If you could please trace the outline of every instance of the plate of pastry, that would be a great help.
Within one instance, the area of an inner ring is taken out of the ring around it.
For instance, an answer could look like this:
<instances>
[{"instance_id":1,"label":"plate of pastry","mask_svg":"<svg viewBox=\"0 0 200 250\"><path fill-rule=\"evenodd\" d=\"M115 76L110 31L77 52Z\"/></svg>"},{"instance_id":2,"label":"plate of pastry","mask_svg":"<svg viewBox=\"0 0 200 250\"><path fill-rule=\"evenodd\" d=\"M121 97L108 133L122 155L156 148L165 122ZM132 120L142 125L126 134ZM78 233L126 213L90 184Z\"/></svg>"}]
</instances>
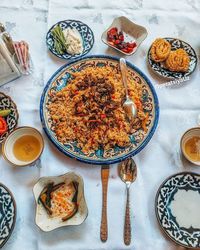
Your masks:
<instances>
[{"instance_id":1,"label":"plate of pastry","mask_svg":"<svg viewBox=\"0 0 200 250\"><path fill-rule=\"evenodd\" d=\"M152 70L161 76L168 78L185 78L192 74L195 70L197 65L197 56L195 50L187 43L179 39L175 38L156 38L152 44L148 52L148 61L150 66Z\"/></svg>"}]
</instances>

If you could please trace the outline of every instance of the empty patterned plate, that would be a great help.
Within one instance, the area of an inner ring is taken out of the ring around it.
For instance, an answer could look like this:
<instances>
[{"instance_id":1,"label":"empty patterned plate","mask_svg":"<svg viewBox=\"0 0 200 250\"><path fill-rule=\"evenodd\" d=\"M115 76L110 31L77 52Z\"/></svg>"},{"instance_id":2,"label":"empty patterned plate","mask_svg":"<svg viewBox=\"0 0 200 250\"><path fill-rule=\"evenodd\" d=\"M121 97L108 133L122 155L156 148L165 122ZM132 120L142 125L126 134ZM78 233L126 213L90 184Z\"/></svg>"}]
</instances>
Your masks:
<instances>
[{"instance_id":1,"label":"empty patterned plate","mask_svg":"<svg viewBox=\"0 0 200 250\"><path fill-rule=\"evenodd\" d=\"M0 93L0 110L10 109L11 111L11 112L5 119L7 123L8 129L4 134L0 135L0 143L2 143L11 132L16 128L18 120L18 113L16 105L10 97L1 92Z\"/></svg>"},{"instance_id":2,"label":"empty patterned plate","mask_svg":"<svg viewBox=\"0 0 200 250\"><path fill-rule=\"evenodd\" d=\"M6 243L10 236L13 230L15 225L16 215L16 206L15 201L11 193L7 187L0 183L0 248Z\"/></svg>"},{"instance_id":3,"label":"empty patterned plate","mask_svg":"<svg viewBox=\"0 0 200 250\"><path fill-rule=\"evenodd\" d=\"M156 197L155 206L157 218L159 223L161 227L168 236L174 241L178 244L182 246L187 248L200 249L200 214L199 210L200 206L200 175L195 173L187 172L183 172L174 175L165 180L159 189Z\"/></svg>"},{"instance_id":4,"label":"empty patterned plate","mask_svg":"<svg viewBox=\"0 0 200 250\"><path fill-rule=\"evenodd\" d=\"M46 41L48 49L56 56L60 58L68 60L69 59L73 59L81 57L85 55L92 49L94 42L94 35L91 29L85 24L80 21L74 20L63 20L65 21L61 21L52 26L48 32L46 37ZM69 28L73 28L77 29L81 36L83 41L83 52L80 54L70 55L72 54L62 54L64 55L57 53L57 52L54 48L54 40L51 32L54 27L57 26L57 25L61 27L62 31L63 30L69 27Z\"/></svg>"},{"instance_id":5,"label":"empty patterned plate","mask_svg":"<svg viewBox=\"0 0 200 250\"><path fill-rule=\"evenodd\" d=\"M166 78L172 78L170 79L176 78L180 79L182 78L186 78L194 72L196 68L197 64L197 56L193 48L187 43L179 39L173 38L163 38L166 40L171 44L171 50L175 50L181 48L185 50L188 54L190 58L190 62L189 69L188 71L184 73L182 72L174 72L170 71L164 67L163 63L158 62L154 62L151 58L150 53L151 46L150 48L147 55L148 59L148 62L152 70L156 73Z\"/></svg>"}]
</instances>

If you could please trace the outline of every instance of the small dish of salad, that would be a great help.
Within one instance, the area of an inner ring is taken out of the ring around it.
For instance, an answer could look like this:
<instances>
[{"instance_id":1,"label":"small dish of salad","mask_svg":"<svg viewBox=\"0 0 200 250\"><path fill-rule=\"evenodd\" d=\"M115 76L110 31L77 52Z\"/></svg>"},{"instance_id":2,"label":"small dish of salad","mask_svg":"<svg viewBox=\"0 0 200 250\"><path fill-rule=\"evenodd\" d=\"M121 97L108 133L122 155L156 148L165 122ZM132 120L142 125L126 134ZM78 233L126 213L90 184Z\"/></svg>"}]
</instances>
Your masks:
<instances>
[{"instance_id":1,"label":"small dish of salad","mask_svg":"<svg viewBox=\"0 0 200 250\"><path fill-rule=\"evenodd\" d=\"M52 26L48 32L46 37L46 41L48 49L56 56L63 59L73 59L84 56L85 55L92 49L94 42L94 36L92 30L85 24L79 21L75 20L65 20L57 23Z\"/></svg>"},{"instance_id":2,"label":"small dish of salad","mask_svg":"<svg viewBox=\"0 0 200 250\"><path fill-rule=\"evenodd\" d=\"M11 132L16 128L18 121L19 116L16 104L15 104L11 98L2 92L0 92L0 143L3 143L4 141Z\"/></svg>"},{"instance_id":3,"label":"small dish of salad","mask_svg":"<svg viewBox=\"0 0 200 250\"><path fill-rule=\"evenodd\" d=\"M134 54L140 45L145 39L147 36L147 31L145 27L136 24L131 21L127 18L123 16L114 19L112 23L109 27L109 28L104 31L101 38L104 43L126 55L130 55Z\"/></svg>"},{"instance_id":4,"label":"small dish of salad","mask_svg":"<svg viewBox=\"0 0 200 250\"><path fill-rule=\"evenodd\" d=\"M78 175L73 172L69 172L63 175L57 176L41 177L36 183L33 188L33 192L35 199L36 203L36 207L35 220L37 226L44 232L48 232L60 227L71 226L77 226L82 224L86 219L88 215L88 210L85 198L84 191L84 183L82 177Z\"/></svg>"}]
</instances>

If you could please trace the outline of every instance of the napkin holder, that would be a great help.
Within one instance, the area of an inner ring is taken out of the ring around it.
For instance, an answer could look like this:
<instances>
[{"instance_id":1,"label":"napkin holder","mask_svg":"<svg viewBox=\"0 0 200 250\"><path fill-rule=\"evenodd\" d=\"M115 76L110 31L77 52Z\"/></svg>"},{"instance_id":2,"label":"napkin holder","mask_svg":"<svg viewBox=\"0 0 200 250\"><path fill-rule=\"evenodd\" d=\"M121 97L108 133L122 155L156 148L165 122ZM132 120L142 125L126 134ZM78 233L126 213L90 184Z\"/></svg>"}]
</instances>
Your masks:
<instances>
[{"instance_id":1,"label":"napkin holder","mask_svg":"<svg viewBox=\"0 0 200 250\"><path fill-rule=\"evenodd\" d=\"M0 86L4 85L4 84L14 80L18 78L22 75L18 68L17 67L12 57L12 56L3 40L1 36L0 39Z\"/></svg>"}]
</instances>

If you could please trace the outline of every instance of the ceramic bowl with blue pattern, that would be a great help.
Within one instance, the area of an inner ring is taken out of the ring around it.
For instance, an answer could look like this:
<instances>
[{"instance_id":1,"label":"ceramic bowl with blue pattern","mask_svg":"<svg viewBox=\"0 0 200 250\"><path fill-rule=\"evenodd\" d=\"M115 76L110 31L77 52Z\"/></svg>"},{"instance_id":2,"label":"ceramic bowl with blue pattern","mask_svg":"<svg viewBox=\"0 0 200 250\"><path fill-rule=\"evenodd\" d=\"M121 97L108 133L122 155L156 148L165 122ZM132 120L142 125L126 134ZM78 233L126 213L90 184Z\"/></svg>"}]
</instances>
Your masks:
<instances>
[{"instance_id":1,"label":"ceramic bowl with blue pattern","mask_svg":"<svg viewBox=\"0 0 200 250\"><path fill-rule=\"evenodd\" d=\"M142 101L144 112L148 113L147 130L146 132L141 128L134 132L130 137L130 145L126 147L122 147L116 146L110 150L99 149L94 152L86 154L82 152L81 148L78 147L76 141L74 141L63 144L59 142L54 131L51 117L48 110L48 107L51 103L51 93L59 91L67 85L72 73L78 71L80 71L88 67L100 67L107 66L114 67L118 70L120 70L119 65L119 58L102 55L95 55L82 58L82 59L73 61L63 66L50 78L45 87L41 98L40 109L41 122L48 137L58 149L66 155L86 163L103 165L104 164L111 164L119 162L140 152L145 147L152 137L157 126L159 114L159 105L157 96L153 86L147 77L136 67L127 61L127 65L129 73L136 82L141 85L143 94Z\"/></svg>"},{"instance_id":2,"label":"ceramic bowl with blue pattern","mask_svg":"<svg viewBox=\"0 0 200 250\"><path fill-rule=\"evenodd\" d=\"M65 21L61 21L53 25L49 30L46 36L46 43L49 50L56 56L63 59L70 60L68 59L73 59L81 57L85 55L92 49L94 42L94 36L93 32L88 25L87 25L80 21L74 20L63 20ZM70 29L75 28L80 34L82 38L83 44L83 51L81 54L77 54L73 55L65 53L66 54L59 54L54 48L54 39L51 32L52 30L55 26L60 26L62 30L63 30L69 27Z\"/></svg>"}]
</instances>

